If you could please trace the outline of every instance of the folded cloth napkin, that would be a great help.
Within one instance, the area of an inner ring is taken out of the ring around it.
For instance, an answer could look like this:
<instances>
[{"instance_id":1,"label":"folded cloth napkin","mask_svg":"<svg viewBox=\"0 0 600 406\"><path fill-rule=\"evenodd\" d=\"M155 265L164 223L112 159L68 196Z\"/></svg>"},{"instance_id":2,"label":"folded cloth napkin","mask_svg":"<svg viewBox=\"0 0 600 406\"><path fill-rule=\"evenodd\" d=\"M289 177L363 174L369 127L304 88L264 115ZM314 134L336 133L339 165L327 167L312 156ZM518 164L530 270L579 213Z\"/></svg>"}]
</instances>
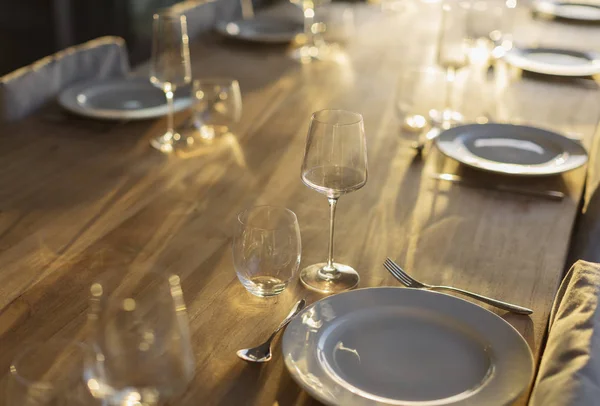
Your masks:
<instances>
[{"instance_id":1,"label":"folded cloth napkin","mask_svg":"<svg viewBox=\"0 0 600 406\"><path fill-rule=\"evenodd\" d=\"M79 81L86 80L123 76L129 71L129 63L124 40L119 37L108 36L95 39L79 45L65 49L6 75L0 78L0 122L14 121L23 118L50 100L54 99L62 90Z\"/></svg>"},{"instance_id":2,"label":"folded cloth napkin","mask_svg":"<svg viewBox=\"0 0 600 406\"><path fill-rule=\"evenodd\" d=\"M574 264L561 284L550 316L549 333L547 342L530 400L530 406L575 406L600 405L600 306L600 265L580 260Z\"/></svg>"}]
</instances>

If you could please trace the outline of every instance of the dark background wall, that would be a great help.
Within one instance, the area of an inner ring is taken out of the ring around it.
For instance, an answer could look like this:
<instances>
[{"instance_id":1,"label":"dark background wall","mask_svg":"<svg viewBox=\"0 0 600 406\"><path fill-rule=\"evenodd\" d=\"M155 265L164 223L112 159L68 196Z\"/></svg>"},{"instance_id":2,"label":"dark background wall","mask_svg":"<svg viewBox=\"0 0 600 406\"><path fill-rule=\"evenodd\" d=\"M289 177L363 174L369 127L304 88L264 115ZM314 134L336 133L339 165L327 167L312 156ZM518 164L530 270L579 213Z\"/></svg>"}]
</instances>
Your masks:
<instances>
[{"instance_id":1,"label":"dark background wall","mask_svg":"<svg viewBox=\"0 0 600 406\"><path fill-rule=\"evenodd\" d=\"M117 35L125 38L129 50L131 63L135 64L148 58L152 19L152 14L160 8L167 7L183 0L0 0L0 75L4 74L64 48L105 35Z\"/></svg>"}]
</instances>

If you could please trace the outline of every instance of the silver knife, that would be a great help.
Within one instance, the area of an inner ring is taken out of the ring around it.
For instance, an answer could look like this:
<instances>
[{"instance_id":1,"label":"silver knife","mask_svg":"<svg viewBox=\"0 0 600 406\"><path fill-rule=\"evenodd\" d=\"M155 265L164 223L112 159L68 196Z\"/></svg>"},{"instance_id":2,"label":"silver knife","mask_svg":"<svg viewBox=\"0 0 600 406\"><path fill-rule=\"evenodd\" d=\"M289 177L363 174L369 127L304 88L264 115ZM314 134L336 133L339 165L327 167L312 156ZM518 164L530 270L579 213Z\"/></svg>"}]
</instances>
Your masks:
<instances>
[{"instance_id":1,"label":"silver knife","mask_svg":"<svg viewBox=\"0 0 600 406\"><path fill-rule=\"evenodd\" d=\"M545 198L556 201L560 201L566 196L563 192L551 190L545 190L541 191L499 184L486 184L474 181L466 180L458 175L447 173L434 173L430 175L433 179L447 181L468 187L469 187L487 190L499 191L530 196Z\"/></svg>"}]
</instances>

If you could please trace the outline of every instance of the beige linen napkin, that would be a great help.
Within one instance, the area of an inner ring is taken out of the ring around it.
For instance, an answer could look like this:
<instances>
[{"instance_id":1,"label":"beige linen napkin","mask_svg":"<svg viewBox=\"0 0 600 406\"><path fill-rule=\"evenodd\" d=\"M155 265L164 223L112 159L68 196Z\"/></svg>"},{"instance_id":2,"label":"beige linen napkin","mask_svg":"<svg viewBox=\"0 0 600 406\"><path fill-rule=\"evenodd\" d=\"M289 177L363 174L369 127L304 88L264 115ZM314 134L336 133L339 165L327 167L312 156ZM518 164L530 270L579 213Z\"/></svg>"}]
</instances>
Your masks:
<instances>
[{"instance_id":1,"label":"beige linen napkin","mask_svg":"<svg viewBox=\"0 0 600 406\"><path fill-rule=\"evenodd\" d=\"M531 395L530 406L567 406L600 405L600 309L598 305L600 297L600 265L580 260L573 265L559 288L550 317L548 341L542 358L536 382Z\"/></svg>"}]
</instances>

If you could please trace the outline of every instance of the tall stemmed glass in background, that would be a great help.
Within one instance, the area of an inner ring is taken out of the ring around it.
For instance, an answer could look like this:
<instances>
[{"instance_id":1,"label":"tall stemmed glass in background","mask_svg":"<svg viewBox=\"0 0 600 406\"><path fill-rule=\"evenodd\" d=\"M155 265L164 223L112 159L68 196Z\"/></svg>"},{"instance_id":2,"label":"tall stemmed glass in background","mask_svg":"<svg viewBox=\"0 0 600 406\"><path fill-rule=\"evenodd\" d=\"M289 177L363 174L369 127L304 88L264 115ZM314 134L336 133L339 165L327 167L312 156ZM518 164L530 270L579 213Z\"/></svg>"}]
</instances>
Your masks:
<instances>
[{"instance_id":1,"label":"tall stemmed glass in background","mask_svg":"<svg viewBox=\"0 0 600 406\"><path fill-rule=\"evenodd\" d=\"M445 69L446 73L446 95L445 108L440 117L435 117L441 124L442 128L446 129L455 124L462 122L463 118L461 114L453 109L452 104L452 99L455 80L457 71L467 65L469 61L469 42L467 36L467 24L469 9L469 3L462 1L447 1L442 4L442 15L440 29L438 39L438 43L436 59L439 66Z\"/></svg>"},{"instance_id":2,"label":"tall stemmed glass in background","mask_svg":"<svg viewBox=\"0 0 600 406\"><path fill-rule=\"evenodd\" d=\"M154 13L153 27L152 54L150 68L150 80L153 85L163 90L167 100L168 110L167 133L151 140L151 145L162 152L172 152L178 144L187 145L186 141L175 131L173 122L174 106L174 93L177 87L184 86L191 82L191 69L186 18L185 16L169 13Z\"/></svg>"},{"instance_id":3,"label":"tall stemmed glass in background","mask_svg":"<svg viewBox=\"0 0 600 406\"><path fill-rule=\"evenodd\" d=\"M315 8L326 0L290 0L290 2L301 8L303 13L305 43L300 47L294 50L292 54L293 58L298 60L303 63L310 63L312 60L321 59L323 51L323 44L317 44L315 41Z\"/></svg>"},{"instance_id":4,"label":"tall stemmed glass in background","mask_svg":"<svg viewBox=\"0 0 600 406\"><path fill-rule=\"evenodd\" d=\"M360 114L342 110L323 110L312 114L301 171L302 182L314 190L327 196L330 209L330 225L328 259L326 263L320 263L308 266L301 271L300 279L305 286L316 291L327 293L344 291L355 287L359 281L359 274L348 265L334 263L333 254L334 221L337 202L341 196L359 189L365 185L367 180L367 153L363 119Z\"/></svg>"}]
</instances>

